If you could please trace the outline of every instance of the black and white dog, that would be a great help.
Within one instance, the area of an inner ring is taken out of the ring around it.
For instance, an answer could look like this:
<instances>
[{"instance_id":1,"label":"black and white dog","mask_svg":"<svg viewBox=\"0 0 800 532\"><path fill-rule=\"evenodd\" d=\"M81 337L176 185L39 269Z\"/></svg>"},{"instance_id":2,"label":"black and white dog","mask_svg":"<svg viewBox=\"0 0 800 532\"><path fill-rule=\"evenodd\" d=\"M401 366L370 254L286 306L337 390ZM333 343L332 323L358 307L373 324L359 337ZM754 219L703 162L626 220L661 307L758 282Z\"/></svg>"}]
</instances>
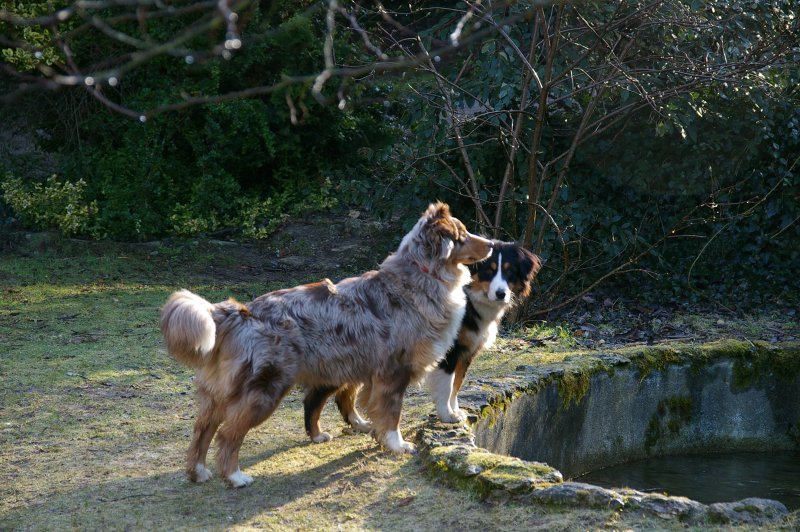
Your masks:
<instances>
[{"instance_id":1,"label":"black and white dog","mask_svg":"<svg viewBox=\"0 0 800 532\"><path fill-rule=\"evenodd\" d=\"M494 343L499 324L505 312L515 301L525 297L530 293L532 280L541 268L541 259L516 243L493 241L493 254L487 259L469 266L472 280L464 289L468 297L465 314L456 340L438 366L427 375L427 382L440 420L449 423L463 422L466 418L466 413L459 409L457 395L463 383L467 369L477 354Z\"/></svg>"}]
</instances>

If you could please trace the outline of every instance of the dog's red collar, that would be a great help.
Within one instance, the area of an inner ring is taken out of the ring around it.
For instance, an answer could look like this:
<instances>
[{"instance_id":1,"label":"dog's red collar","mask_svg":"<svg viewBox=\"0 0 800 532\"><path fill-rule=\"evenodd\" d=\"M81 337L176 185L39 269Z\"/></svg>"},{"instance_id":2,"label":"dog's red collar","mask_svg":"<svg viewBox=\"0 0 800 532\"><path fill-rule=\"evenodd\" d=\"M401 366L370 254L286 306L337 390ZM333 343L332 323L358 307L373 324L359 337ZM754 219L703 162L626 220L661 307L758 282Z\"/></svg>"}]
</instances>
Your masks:
<instances>
[{"instance_id":1,"label":"dog's red collar","mask_svg":"<svg viewBox=\"0 0 800 532\"><path fill-rule=\"evenodd\" d=\"M429 275L435 279L441 281L441 278L436 273L432 273L428 267L423 264L421 264L415 260L412 259L412 263L416 265L420 270L421 271L426 274Z\"/></svg>"}]
</instances>

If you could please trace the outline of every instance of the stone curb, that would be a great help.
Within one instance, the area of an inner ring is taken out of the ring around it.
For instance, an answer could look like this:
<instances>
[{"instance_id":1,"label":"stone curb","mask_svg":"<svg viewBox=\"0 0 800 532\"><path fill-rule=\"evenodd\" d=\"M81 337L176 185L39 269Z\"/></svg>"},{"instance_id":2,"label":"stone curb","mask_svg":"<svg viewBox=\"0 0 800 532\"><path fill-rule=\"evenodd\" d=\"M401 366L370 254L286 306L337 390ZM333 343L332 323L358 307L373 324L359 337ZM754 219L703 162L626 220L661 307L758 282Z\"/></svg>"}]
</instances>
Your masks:
<instances>
[{"instance_id":1,"label":"stone curb","mask_svg":"<svg viewBox=\"0 0 800 532\"><path fill-rule=\"evenodd\" d=\"M781 502L768 499L749 498L734 502L705 504L683 497L641 492L630 489L609 489L585 483L566 481L558 470L546 464L493 453L477 446L470 426L441 423L432 415L417 434L420 455L431 471L455 486L475 492L482 498L514 498L547 505L599 508L630 512L637 512L683 522L733 524L765 524L790 514ZM469 425L479 418L495 415L518 395L537 390L543 385L577 371L566 358L561 364L518 367L514 374L493 380L477 379L458 396L462 408L470 413ZM638 362L647 355L633 351L625 354L604 353L591 356L590 372ZM716 358L716 344L707 344L701 347L704 356Z\"/></svg>"}]
</instances>

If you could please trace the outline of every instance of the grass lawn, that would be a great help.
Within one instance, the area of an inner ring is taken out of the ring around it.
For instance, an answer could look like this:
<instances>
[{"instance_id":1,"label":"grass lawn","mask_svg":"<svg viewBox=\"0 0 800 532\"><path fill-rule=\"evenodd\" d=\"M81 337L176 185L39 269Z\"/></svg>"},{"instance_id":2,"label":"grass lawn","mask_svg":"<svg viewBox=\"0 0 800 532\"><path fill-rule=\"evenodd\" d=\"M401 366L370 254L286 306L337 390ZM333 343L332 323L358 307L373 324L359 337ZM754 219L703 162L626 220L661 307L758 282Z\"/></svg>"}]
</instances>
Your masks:
<instances>
[{"instance_id":1,"label":"grass lawn","mask_svg":"<svg viewBox=\"0 0 800 532\"><path fill-rule=\"evenodd\" d=\"M612 511L566 509L526 505L513 501L482 501L468 493L445 486L427 472L419 457L394 457L382 451L369 436L343 433L343 425L332 404L326 407L321 423L335 436L329 444L312 445L303 430L302 395L293 390L271 419L247 435L241 453L242 469L256 479L252 486L239 490L228 489L218 477L203 485L190 484L182 470L194 420L192 371L174 362L165 352L158 327L159 308L173 289L187 287L215 301L232 295L244 300L269 290L327 276L335 280L355 264L344 263L338 271L274 267L272 247L241 248L207 242L123 245L67 241L37 236L0 256L0 529L221 529L225 528L443 530L476 529L528 530L591 529L684 529L681 523L634 515L620 516ZM530 364L533 352L523 330L500 341L496 353L483 355L476 371L494 375L517 363L517 354ZM426 392L416 387L409 390L403 420L405 435L411 438L432 409ZM367 248L364 252L376 264L389 248ZM556 341L547 349L561 352L575 347ZM799 525L796 516L783 525L788 529ZM345 247L342 255L353 256L353 249Z\"/></svg>"}]
</instances>

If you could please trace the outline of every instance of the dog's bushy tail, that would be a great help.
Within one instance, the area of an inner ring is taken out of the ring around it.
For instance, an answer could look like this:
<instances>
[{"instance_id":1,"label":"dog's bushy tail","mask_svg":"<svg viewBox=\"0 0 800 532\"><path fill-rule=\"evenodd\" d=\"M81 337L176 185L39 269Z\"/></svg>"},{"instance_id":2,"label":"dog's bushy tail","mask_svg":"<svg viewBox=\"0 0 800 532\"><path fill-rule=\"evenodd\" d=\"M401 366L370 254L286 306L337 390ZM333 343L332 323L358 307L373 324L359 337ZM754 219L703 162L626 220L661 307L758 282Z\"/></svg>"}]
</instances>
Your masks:
<instances>
[{"instance_id":1,"label":"dog's bushy tail","mask_svg":"<svg viewBox=\"0 0 800 532\"><path fill-rule=\"evenodd\" d=\"M216 326L212 316L215 307L203 298L187 290L182 290L173 293L161 311L160 327L163 334L168 352L178 361L190 367L199 368L207 362L216 342Z\"/></svg>"}]
</instances>

